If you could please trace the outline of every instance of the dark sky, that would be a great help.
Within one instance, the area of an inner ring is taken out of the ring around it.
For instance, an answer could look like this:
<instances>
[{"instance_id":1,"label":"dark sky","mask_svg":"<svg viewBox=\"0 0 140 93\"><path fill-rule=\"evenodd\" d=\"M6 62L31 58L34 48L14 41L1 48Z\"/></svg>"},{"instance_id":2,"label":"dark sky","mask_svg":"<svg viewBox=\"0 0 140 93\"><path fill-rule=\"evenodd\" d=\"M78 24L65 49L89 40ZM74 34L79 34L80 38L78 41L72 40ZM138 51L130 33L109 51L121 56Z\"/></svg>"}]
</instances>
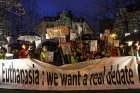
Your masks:
<instances>
[{"instance_id":1,"label":"dark sky","mask_svg":"<svg viewBox=\"0 0 140 93\"><path fill-rule=\"evenodd\" d=\"M62 11L65 10L71 10L73 15L78 17L82 17L86 19L92 27L96 28L98 26L97 19L100 19L105 17L108 18L114 18L113 13L114 15L115 9L115 0L21 0L21 2L25 8L27 15L32 16L31 18L34 23L39 22L42 17L47 16L53 16L57 15L57 13Z\"/></svg>"},{"instance_id":2,"label":"dark sky","mask_svg":"<svg viewBox=\"0 0 140 93\"><path fill-rule=\"evenodd\" d=\"M25 7L27 11L31 11L38 14L40 17L50 15L56 15L58 11L59 12L65 10L72 10L75 15L80 16L80 15L83 16L88 17L92 16L90 17L95 17L95 16L104 14L105 12L109 12L104 8L108 8L111 12L113 10L115 6L114 7L115 0L27 0L29 1L25 0L21 0L22 3Z\"/></svg>"},{"instance_id":3,"label":"dark sky","mask_svg":"<svg viewBox=\"0 0 140 93\"><path fill-rule=\"evenodd\" d=\"M73 15L78 17L82 17L86 19L89 24L96 30L98 31L99 25L98 21L96 20L108 18L110 19L114 19L115 18L114 14L116 13L116 8L119 0L20 0L24 7L26 12L26 16L22 17L24 21L25 22L21 22L26 26L23 27L27 29L25 30L31 30L31 28L35 27L40 21L44 16L56 16L58 12L62 12L64 10L71 10ZM123 2L122 6L124 3L125 2L126 4L126 1L132 2L135 0L120 0ZM32 26L31 24L32 22Z\"/></svg>"}]
</instances>

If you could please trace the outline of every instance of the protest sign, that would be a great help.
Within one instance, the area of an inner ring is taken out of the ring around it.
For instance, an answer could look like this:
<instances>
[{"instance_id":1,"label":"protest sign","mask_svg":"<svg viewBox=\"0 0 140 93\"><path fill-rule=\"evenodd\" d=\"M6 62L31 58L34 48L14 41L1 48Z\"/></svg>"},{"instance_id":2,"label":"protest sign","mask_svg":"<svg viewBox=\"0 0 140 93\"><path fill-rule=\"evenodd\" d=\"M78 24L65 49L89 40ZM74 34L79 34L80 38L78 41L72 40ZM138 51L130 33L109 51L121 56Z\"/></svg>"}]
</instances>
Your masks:
<instances>
[{"instance_id":1,"label":"protest sign","mask_svg":"<svg viewBox=\"0 0 140 93\"><path fill-rule=\"evenodd\" d=\"M92 40L90 44L90 51L97 51L97 44L98 46L97 42L98 44L97 40Z\"/></svg>"},{"instance_id":2,"label":"protest sign","mask_svg":"<svg viewBox=\"0 0 140 93\"><path fill-rule=\"evenodd\" d=\"M120 44L119 40L113 40L113 43L115 47L119 47L119 42Z\"/></svg>"},{"instance_id":3,"label":"protest sign","mask_svg":"<svg viewBox=\"0 0 140 93\"><path fill-rule=\"evenodd\" d=\"M36 40L35 42L35 46L38 47L39 47L40 43L41 45L41 40Z\"/></svg>"},{"instance_id":4,"label":"protest sign","mask_svg":"<svg viewBox=\"0 0 140 93\"><path fill-rule=\"evenodd\" d=\"M77 37L76 33L72 32L70 34L70 40L75 40Z\"/></svg>"},{"instance_id":5,"label":"protest sign","mask_svg":"<svg viewBox=\"0 0 140 93\"><path fill-rule=\"evenodd\" d=\"M140 88L140 84L138 76L139 76L138 71L137 65L136 58L131 56L126 56L128 57L115 57L107 58L92 60L75 64L75 65L71 64L60 66L54 66L47 63L44 63L37 60L29 59L20 59L4 60L0 60L0 88L10 89L14 89L35 90L44 90L53 91L78 90L102 90L106 89L110 90L115 89L136 89Z\"/></svg>"},{"instance_id":6,"label":"protest sign","mask_svg":"<svg viewBox=\"0 0 140 93\"><path fill-rule=\"evenodd\" d=\"M62 43L61 46L64 56L66 54L71 54L71 43Z\"/></svg>"},{"instance_id":7,"label":"protest sign","mask_svg":"<svg viewBox=\"0 0 140 93\"><path fill-rule=\"evenodd\" d=\"M69 34L69 29L68 28L64 26L62 26L58 27L48 28L47 31L48 36L50 39L55 38L57 38L65 36Z\"/></svg>"}]
</instances>

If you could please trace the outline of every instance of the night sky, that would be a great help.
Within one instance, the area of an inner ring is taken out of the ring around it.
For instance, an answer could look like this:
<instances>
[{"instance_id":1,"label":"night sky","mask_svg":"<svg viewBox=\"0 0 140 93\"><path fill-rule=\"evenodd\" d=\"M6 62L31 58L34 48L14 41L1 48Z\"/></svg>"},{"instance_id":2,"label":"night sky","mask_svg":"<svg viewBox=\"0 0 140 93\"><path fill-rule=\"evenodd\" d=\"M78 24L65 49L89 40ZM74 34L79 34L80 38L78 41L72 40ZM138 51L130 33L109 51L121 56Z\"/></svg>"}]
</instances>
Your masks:
<instances>
[{"instance_id":1,"label":"night sky","mask_svg":"<svg viewBox=\"0 0 140 93\"><path fill-rule=\"evenodd\" d=\"M93 28L96 28L98 25L97 20L100 19L105 18L109 18L113 19L114 17L115 8L115 4L114 0L27 0L21 0L21 2L23 5L27 13L26 14L30 16L32 16L32 22L35 23L39 22L42 17L47 16L56 16L58 12L62 12L64 10L71 10L73 15L77 17L82 17L86 19Z\"/></svg>"},{"instance_id":2,"label":"night sky","mask_svg":"<svg viewBox=\"0 0 140 93\"><path fill-rule=\"evenodd\" d=\"M122 6L125 5L129 5L130 3L134 3L134 0L20 0L20 1L24 7L27 15L22 17L23 22L22 23L24 26L24 30L32 30L32 28L36 26L41 20L44 16L56 16L58 12L62 12L64 10L68 10L72 11L72 14L77 17L81 17L85 18L90 25L96 30L98 31L99 29L99 25L98 20L101 19L109 19L114 20L116 11L117 11L118 3L119 1L123 2Z\"/></svg>"}]
</instances>

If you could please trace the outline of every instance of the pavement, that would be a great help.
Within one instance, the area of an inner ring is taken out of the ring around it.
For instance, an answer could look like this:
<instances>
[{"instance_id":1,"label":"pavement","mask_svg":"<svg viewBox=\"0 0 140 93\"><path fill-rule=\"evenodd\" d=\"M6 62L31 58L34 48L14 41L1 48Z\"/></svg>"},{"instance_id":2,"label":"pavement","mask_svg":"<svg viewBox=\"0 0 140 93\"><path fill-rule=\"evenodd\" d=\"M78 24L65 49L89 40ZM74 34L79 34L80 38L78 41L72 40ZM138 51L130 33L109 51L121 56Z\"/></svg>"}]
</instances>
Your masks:
<instances>
[{"instance_id":1,"label":"pavement","mask_svg":"<svg viewBox=\"0 0 140 93\"><path fill-rule=\"evenodd\" d=\"M124 90L102 90L98 91L100 90L96 91L97 90L91 91L87 91L89 90L83 91L78 90L80 91L41 91L27 90L12 90L4 89L0 89L0 93L140 93L140 89L136 89L130 90L132 89Z\"/></svg>"}]
</instances>

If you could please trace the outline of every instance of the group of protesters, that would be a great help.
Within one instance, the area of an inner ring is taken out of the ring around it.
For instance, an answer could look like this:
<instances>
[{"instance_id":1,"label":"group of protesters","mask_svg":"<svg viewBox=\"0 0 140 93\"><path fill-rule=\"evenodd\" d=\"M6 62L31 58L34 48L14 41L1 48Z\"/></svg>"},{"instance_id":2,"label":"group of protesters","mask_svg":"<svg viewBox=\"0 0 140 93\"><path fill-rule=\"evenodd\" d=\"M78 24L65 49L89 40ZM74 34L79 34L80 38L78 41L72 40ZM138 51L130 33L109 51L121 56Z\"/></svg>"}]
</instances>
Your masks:
<instances>
[{"instance_id":1,"label":"group of protesters","mask_svg":"<svg viewBox=\"0 0 140 93\"><path fill-rule=\"evenodd\" d=\"M71 44L71 52L68 54L64 54L62 50L61 45L57 46L60 53L57 55L56 53L56 58L59 54L59 58L60 56L62 60L57 60L60 61L56 64L71 64L80 62L87 61L94 59L97 59L105 57L111 57L128 56L137 56L135 57L139 58L139 52L140 54L139 45L139 41L133 42L134 43L130 46L129 47L127 43L120 43L118 47L112 46L113 45L108 45L106 41L102 40L98 40L97 51L90 51L91 46L90 45L90 44L85 41L74 41L70 42ZM35 45L36 44L22 44L19 49L15 48L16 49L11 49L10 53L14 54L13 55L14 60L15 59L28 58L32 58L37 59L43 62L47 62L48 53L48 49L47 46L42 46L41 48L37 49ZM0 46L0 59L5 59L5 56L7 51L5 47Z\"/></svg>"},{"instance_id":2,"label":"group of protesters","mask_svg":"<svg viewBox=\"0 0 140 93\"><path fill-rule=\"evenodd\" d=\"M98 58L99 58L100 55L97 55L97 53L90 51L90 47L89 44L83 41L76 41L78 42L74 41L76 42L71 42L71 52L69 54L65 54L64 56L65 62L65 64L74 63L81 62L93 59Z\"/></svg>"},{"instance_id":3,"label":"group of protesters","mask_svg":"<svg viewBox=\"0 0 140 93\"><path fill-rule=\"evenodd\" d=\"M134 43L130 46L129 47L128 43L120 43L118 47L111 45L107 45L105 41L99 40L98 42L97 51L90 51L90 44L85 43L84 41L79 43L80 42L76 43L75 41L75 44L72 44L71 51L72 49L71 54L71 55L68 54L64 56L66 64L67 63L73 63L87 61L95 59L103 58L104 57L113 57L128 56L136 56L137 59L139 59L140 49L139 50L140 44L139 46L139 41L132 42Z\"/></svg>"},{"instance_id":4,"label":"group of protesters","mask_svg":"<svg viewBox=\"0 0 140 93\"><path fill-rule=\"evenodd\" d=\"M0 59L6 59L6 53L12 54L13 55L12 58L15 59L30 58L42 59L41 60L42 62L44 57L45 59L46 55L45 57L43 53L44 53L44 50L46 52L47 51L47 47L44 47L40 49L40 52L38 52L38 50L36 48L35 44L33 43L28 44L24 43L21 44L17 46L19 47L13 47L9 46L8 48L10 48L10 51L8 51L8 49L6 47L2 46L0 46Z\"/></svg>"}]
</instances>

